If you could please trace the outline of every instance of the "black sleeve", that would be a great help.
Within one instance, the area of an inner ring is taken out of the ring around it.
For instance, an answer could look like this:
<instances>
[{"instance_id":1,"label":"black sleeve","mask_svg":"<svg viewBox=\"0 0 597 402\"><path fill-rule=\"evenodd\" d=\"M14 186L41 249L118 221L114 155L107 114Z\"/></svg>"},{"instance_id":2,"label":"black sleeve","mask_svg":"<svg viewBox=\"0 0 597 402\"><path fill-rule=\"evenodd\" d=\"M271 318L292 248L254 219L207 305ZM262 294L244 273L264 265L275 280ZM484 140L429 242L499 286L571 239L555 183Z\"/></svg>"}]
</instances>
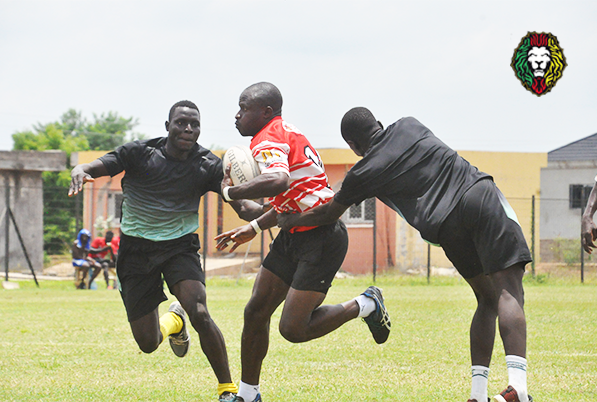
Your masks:
<instances>
[{"instance_id":1,"label":"black sleeve","mask_svg":"<svg viewBox=\"0 0 597 402\"><path fill-rule=\"evenodd\" d=\"M99 158L105 166L110 176L112 177L123 171L130 171L134 170L134 163L138 158L141 147L139 141L134 141L118 147L113 151Z\"/></svg>"},{"instance_id":2,"label":"black sleeve","mask_svg":"<svg viewBox=\"0 0 597 402\"><path fill-rule=\"evenodd\" d=\"M368 194L367 190L359 178L351 171L349 171L345 178L339 191L335 195L334 200L342 205L349 206L355 204L357 205L366 199L375 196Z\"/></svg>"},{"instance_id":3,"label":"black sleeve","mask_svg":"<svg viewBox=\"0 0 597 402\"><path fill-rule=\"evenodd\" d=\"M208 190L216 193L221 195L221 183L224 177L223 167L222 160L213 154L209 154L208 157L211 163L209 169L209 174L210 180L208 184Z\"/></svg>"}]
</instances>

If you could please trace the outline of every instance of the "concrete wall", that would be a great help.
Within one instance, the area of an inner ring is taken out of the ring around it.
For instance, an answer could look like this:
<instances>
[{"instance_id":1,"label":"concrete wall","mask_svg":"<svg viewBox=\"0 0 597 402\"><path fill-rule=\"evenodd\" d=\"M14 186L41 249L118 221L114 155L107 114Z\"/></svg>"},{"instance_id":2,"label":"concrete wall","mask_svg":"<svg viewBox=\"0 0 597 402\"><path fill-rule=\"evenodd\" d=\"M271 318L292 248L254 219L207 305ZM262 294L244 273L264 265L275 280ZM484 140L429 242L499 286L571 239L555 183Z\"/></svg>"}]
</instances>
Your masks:
<instances>
[{"instance_id":1,"label":"concrete wall","mask_svg":"<svg viewBox=\"0 0 597 402\"><path fill-rule=\"evenodd\" d=\"M593 187L594 179L597 172L597 161L581 162L554 162L541 169L541 200L540 239L543 240L560 238L565 239L580 239L580 226L581 212L580 208L571 209L569 205L569 186L574 183Z\"/></svg>"},{"instance_id":2,"label":"concrete wall","mask_svg":"<svg viewBox=\"0 0 597 402\"><path fill-rule=\"evenodd\" d=\"M66 153L59 151L42 152L30 151L0 151L0 176L2 180L0 191L0 266L3 273L6 268L6 253L5 249L7 216L7 206L10 207L34 270L40 272L43 268L43 198L42 171L59 171L66 168ZM8 226L9 249L8 254L8 271L30 272L30 269L17 234L15 226L11 220ZM7 192L9 196L7 202Z\"/></svg>"}]
</instances>

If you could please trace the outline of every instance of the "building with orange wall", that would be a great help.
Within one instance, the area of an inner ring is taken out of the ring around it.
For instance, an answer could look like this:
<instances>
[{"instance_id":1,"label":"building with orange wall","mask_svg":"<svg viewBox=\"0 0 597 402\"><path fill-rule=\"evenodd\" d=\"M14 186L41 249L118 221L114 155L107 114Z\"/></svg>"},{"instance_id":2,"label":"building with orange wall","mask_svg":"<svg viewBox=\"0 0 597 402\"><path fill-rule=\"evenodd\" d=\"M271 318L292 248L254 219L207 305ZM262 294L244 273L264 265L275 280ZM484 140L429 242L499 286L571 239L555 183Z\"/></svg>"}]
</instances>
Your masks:
<instances>
[{"instance_id":1,"label":"building with orange wall","mask_svg":"<svg viewBox=\"0 0 597 402\"><path fill-rule=\"evenodd\" d=\"M376 199L370 199L357 206L353 206L342 216L349 233L349 248L342 270L356 274L371 273L375 264L378 273L395 268L402 271L426 266L429 262L434 267L451 267L441 248L427 246L416 230L411 227L392 210ZM538 198L534 219L536 225L532 228L533 214L531 204L533 195L538 197L540 188L540 169L547 165L547 153L538 153L460 151L461 155L471 163L492 176L516 212L530 246L533 230L538 234ZM101 222L111 218L109 226L116 230L119 226L119 208L122 198L121 173L113 178L103 177L86 184L83 192L84 198L83 226L91 230L93 237L103 235L97 228ZM231 207L227 206L218 194L208 193L202 201L199 212L200 228L198 233L202 243L201 251L212 257L225 256L229 253L216 250L213 239L217 234L244 224ZM338 190L346 173L359 159L350 149L318 149L332 188ZM278 231L276 227L269 231L265 231L251 242L238 248L236 254L242 256L247 252L252 255L267 254L269 244ZM106 153L90 151L73 154L71 164L87 163ZM225 151L212 151L221 157Z\"/></svg>"}]
</instances>

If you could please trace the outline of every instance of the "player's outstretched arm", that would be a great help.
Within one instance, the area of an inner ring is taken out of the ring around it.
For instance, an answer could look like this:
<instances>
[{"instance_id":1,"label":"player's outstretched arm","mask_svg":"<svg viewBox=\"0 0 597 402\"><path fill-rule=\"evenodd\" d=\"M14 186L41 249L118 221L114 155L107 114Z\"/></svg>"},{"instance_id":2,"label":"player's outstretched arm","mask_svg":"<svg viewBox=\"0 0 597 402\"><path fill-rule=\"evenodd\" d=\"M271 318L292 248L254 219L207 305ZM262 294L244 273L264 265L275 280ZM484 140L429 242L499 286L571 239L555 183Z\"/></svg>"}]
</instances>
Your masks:
<instances>
[{"instance_id":1,"label":"player's outstretched arm","mask_svg":"<svg viewBox=\"0 0 597 402\"><path fill-rule=\"evenodd\" d=\"M293 227L298 226L320 226L330 224L339 219L348 207L333 200L331 202L314 208L308 211L299 214L285 213L277 216L278 225L284 230L289 230Z\"/></svg>"},{"instance_id":2,"label":"player's outstretched arm","mask_svg":"<svg viewBox=\"0 0 597 402\"><path fill-rule=\"evenodd\" d=\"M81 191L84 183L89 182L93 182L95 178L108 175L107 169L106 169L104 164L98 159L87 164L81 164L74 167L71 172L71 183L69 187L68 195L69 197L77 194Z\"/></svg>"},{"instance_id":3,"label":"player's outstretched arm","mask_svg":"<svg viewBox=\"0 0 597 402\"><path fill-rule=\"evenodd\" d=\"M216 248L221 251L227 248L230 244L230 242L235 242L229 252L233 252L239 246L253 239L257 234L257 232L252 224L248 224L223 233L213 238L218 242ZM277 216L276 210L272 209L255 220L258 227L262 230L270 228L276 225L276 214Z\"/></svg>"},{"instance_id":4,"label":"player's outstretched arm","mask_svg":"<svg viewBox=\"0 0 597 402\"><path fill-rule=\"evenodd\" d=\"M586 207L583 213L581 227L582 225L581 234L582 247L587 253L591 254L592 250L597 247L594 242L597 238L597 227L594 222L593 217L597 209L597 181L590 193Z\"/></svg>"}]
</instances>

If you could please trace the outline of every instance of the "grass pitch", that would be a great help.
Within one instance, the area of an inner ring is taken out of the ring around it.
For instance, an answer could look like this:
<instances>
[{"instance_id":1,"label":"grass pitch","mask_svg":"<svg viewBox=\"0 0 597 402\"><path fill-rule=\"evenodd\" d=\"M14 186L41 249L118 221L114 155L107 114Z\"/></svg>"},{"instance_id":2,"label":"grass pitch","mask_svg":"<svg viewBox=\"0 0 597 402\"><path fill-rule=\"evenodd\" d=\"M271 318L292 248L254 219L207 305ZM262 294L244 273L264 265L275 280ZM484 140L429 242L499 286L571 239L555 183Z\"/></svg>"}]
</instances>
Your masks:
<instances>
[{"instance_id":1,"label":"grass pitch","mask_svg":"<svg viewBox=\"0 0 597 402\"><path fill-rule=\"evenodd\" d=\"M195 332L189 353L183 360L174 356L166 342L154 353L147 355L139 351L132 337L118 291L76 291L69 282L42 282L39 290L30 282L21 282L19 290L0 290L0 401L216 401L216 379L201 350ZM270 349L264 364L261 387L264 401L369 401L466 401L470 393L468 331L475 305L472 292L464 281L456 278L433 278L430 286L423 277L379 276L376 284L383 288L394 327L386 345L376 345L363 322L355 319L328 336L303 344L290 344L277 331L280 310L273 316ZM597 401L597 285L582 285L560 280L537 281L525 279L528 332L529 389L536 402ZM233 380L240 380L240 342L243 308L250 295L252 280L208 279L208 308L226 338ZM356 296L371 284L371 278L336 279L325 303L338 303ZM502 344L497 336L489 382L490 395L499 392L508 384ZM159 307L165 313L169 305L167 301Z\"/></svg>"}]
</instances>

